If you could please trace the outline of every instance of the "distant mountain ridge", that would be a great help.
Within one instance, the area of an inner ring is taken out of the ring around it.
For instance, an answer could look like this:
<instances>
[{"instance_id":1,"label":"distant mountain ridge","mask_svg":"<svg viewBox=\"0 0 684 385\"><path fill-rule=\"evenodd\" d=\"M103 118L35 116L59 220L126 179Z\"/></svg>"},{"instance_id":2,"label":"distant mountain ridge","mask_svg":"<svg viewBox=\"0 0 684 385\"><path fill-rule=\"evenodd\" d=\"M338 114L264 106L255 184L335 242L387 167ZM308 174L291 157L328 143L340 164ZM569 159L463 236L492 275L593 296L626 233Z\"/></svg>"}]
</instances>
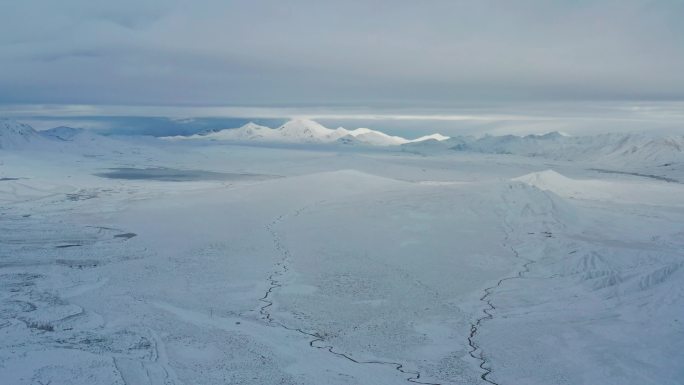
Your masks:
<instances>
[{"instance_id":1,"label":"distant mountain ridge","mask_svg":"<svg viewBox=\"0 0 684 385\"><path fill-rule=\"evenodd\" d=\"M142 151L138 147L143 145L139 139L125 142L117 139L101 135L96 132L87 129L62 126L40 131L36 130L29 125L12 119L0 118L0 151L29 151L56 152L85 155L119 154L128 153L138 153ZM151 146L146 146L145 151L154 151Z\"/></svg>"},{"instance_id":2,"label":"distant mountain ridge","mask_svg":"<svg viewBox=\"0 0 684 385\"><path fill-rule=\"evenodd\" d=\"M42 131L38 131L29 125L12 119L1 118L0 121L0 149L10 150L33 149L53 149L62 148L70 143L74 145L83 145L87 142L99 141L100 142L107 142L108 138L92 132L86 129L61 126Z\"/></svg>"},{"instance_id":3,"label":"distant mountain ridge","mask_svg":"<svg viewBox=\"0 0 684 385\"><path fill-rule=\"evenodd\" d=\"M82 134L86 131L81 128L76 128L65 126L61 126L53 128L47 130L41 131L40 134L44 136L61 140L66 141L71 141L77 136Z\"/></svg>"},{"instance_id":4,"label":"distant mountain ridge","mask_svg":"<svg viewBox=\"0 0 684 385\"><path fill-rule=\"evenodd\" d=\"M521 136L510 135L496 136L487 135L479 138L468 136L453 137L440 142L424 143L410 143L402 145L403 151L416 152L427 154L448 151L485 153L490 154L507 154L531 157L540 157L557 160L580 161L598 161L619 164L623 162L646 165L665 166L675 163L684 164L684 136L661 136L645 134L622 134L612 133L587 136L569 136L556 132L546 134Z\"/></svg>"},{"instance_id":5,"label":"distant mountain ridge","mask_svg":"<svg viewBox=\"0 0 684 385\"><path fill-rule=\"evenodd\" d=\"M394 146L417 141L430 140L445 140L449 138L440 134L434 134L411 140L398 136L392 136L380 131L367 128L360 128L349 130L342 127L330 129L312 120L306 119L293 119L276 128L261 126L251 122L241 127L232 129L216 130L189 136L181 136L169 137L165 139L178 140L190 139L200 140L250 141L267 142L298 143L334 143L351 145Z\"/></svg>"}]
</instances>

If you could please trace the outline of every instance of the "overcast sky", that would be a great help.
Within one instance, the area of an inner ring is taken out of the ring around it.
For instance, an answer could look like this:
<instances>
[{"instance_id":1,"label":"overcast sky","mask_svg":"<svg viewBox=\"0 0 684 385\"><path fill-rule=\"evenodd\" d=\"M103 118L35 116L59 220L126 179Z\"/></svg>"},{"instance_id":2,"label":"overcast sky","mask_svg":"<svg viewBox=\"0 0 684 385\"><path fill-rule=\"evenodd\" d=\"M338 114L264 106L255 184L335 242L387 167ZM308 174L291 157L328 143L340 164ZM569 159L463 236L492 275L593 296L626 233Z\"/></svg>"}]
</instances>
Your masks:
<instances>
[{"instance_id":1,"label":"overcast sky","mask_svg":"<svg viewBox=\"0 0 684 385\"><path fill-rule=\"evenodd\" d=\"M684 0L550 1L456 1L368 1L176 1L10 0L0 2L0 104L69 104L284 106L378 106L447 107L453 104L517 101L618 100L684 100Z\"/></svg>"}]
</instances>

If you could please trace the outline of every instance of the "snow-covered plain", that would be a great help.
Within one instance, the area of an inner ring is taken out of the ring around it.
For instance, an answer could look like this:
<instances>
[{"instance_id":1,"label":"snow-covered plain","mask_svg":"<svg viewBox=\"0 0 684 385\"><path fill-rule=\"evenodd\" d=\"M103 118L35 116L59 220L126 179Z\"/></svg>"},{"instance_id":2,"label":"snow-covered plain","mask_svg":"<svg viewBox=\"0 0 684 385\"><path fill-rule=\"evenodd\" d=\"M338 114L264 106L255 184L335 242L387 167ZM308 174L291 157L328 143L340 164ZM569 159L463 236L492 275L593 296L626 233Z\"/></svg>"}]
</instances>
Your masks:
<instances>
[{"instance_id":1,"label":"snow-covered plain","mask_svg":"<svg viewBox=\"0 0 684 385\"><path fill-rule=\"evenodd\" d=\"M162 140L105 137L65 127L42 133L10 121L0 121L0 384L8 384L452 384L680 384L684 382L684 192L680 138L658 141L633 139L627 152L579 138L508 138L461 141L456 138L382 147L313 144L307 140L295 145L239 145L227 140Z\"/></svg>"}]
</instances>

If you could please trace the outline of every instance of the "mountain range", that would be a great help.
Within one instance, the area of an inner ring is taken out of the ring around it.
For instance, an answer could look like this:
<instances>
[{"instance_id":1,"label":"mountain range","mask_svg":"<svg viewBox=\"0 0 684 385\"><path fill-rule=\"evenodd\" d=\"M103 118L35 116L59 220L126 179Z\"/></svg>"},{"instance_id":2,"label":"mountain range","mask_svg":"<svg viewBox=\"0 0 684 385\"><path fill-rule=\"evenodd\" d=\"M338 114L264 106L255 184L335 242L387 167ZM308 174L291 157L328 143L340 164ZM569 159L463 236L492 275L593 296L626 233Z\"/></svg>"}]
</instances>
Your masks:
<instances>
[{"instance_id":1,"label":"mountain range","mask_svg":"<svg viewBox=\"0 0 684 385\"><path fill-rule=\"evenodd\" d=\"M539 135L516 136L512 135L495 136L487 135L482 137L462 136L448 137L437 133L411 140L366 128L350 130L343 128L330 129L312 120L294 119L274 129L250 123L239 128L215 130L189 136L164 137L162 141L202 141L246 143L250 142L271 143L329 144L342 146L357 145L367 147L395 148L399 151L424 155L434 155L457 152L495 154L506 154L555 160L592 162L596 165L609 165L613 167L632 166L680 168L684 166L684 135L661 136L650 134L611 133L587 136L570 136L555 132ZM0 119L0 150L23 149L92 152L130 152L138 145L155 143L156 138L115 138L102 136L91 130L67 127L58 127L38 132L27 124L8 119ZM145 146L147 150L137 149L136 151L152 151L153 146Z\"/></svg>"},{"instance_id":2,"label":"mountain range","mask_svg":"<svg viewBox=\"0 0 684 385\"><path fill-rule=\"evenodd\" d=\"M239 128L207 131L196 135L167 137L170 140L206 140L246 142L254 141L263 142L306 143L329 143L367 145L376 146L395 146L404 144L429 140L441 141L450 138L440 134L434 134L411 140L398 136L389 135L380 131L364 128L349 130L342 127L330 129L313 120L303 119L293 119L276 128L271 128L253 123L249 123Z\"/></svg>"},{"instance_id":3,"label":"mountain range","mask_svg":"<svg viewBox=\"0 0 684 385\"><path fill-rule=\"evenodd\" d=\"M684 163L684 136L680 135L661 136L643 133L633 134L611 133L586 136L570 136L555 132L542 135L517 136L513 135L494 136L488 135L479 138L468 136L453 137L443 141L426 143L408 143L401 147L405 151L427 154L447 151L472 152L494 154L508 154L532 157L539 157L557 160L580 161L594 161L625 162L667 166L674 163Z\"/></svg>"}]
</instances>

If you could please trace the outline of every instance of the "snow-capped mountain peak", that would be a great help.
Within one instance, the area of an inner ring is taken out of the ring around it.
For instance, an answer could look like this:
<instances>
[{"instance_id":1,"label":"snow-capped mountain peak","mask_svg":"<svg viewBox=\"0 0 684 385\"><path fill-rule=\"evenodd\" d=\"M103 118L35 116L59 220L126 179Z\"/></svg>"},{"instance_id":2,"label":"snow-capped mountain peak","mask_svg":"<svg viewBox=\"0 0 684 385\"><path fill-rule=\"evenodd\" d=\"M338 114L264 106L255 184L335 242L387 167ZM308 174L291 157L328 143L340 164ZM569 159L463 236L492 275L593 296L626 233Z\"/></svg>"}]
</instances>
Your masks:
<instances>
[{"instance_id":1,"label":"snow-capped mountain peak","mask_svg":"<svg viewBox=\"0 0 684 385\"><path fill-rule=\"evenodd\" d=\"M297 142L329 142L335 134L336 130L332 130L327 128L315 121L307 119L294 119L287 122L274 130L286 141Z\"/></svg>"},{"instance_id":2,"label":"snow-capped mountain peak","mask_svg":"<svg viewBox=\"0 0 684 385\"><path fill-rule=\"evenodd\" d=\"M324 134L328 134L331 130L325 127L319 123L309 119L301 119L299 118L290 120L276 129L282 132L294 133L299 132L313 133Z\"/></svg>"},{"instance_id":3,"label":"snow-capped mountain peak","mask_svg":"<svg viewBox=\"0 0 684 385\"><path fill-rule=\"evenodd\" d=\"M531 135L531 138L532 137L540 139L545 139L549 140L566 138L570 136L568 135L558 131L554 131L539 135Z\"/></svg>"}]
</instances>

